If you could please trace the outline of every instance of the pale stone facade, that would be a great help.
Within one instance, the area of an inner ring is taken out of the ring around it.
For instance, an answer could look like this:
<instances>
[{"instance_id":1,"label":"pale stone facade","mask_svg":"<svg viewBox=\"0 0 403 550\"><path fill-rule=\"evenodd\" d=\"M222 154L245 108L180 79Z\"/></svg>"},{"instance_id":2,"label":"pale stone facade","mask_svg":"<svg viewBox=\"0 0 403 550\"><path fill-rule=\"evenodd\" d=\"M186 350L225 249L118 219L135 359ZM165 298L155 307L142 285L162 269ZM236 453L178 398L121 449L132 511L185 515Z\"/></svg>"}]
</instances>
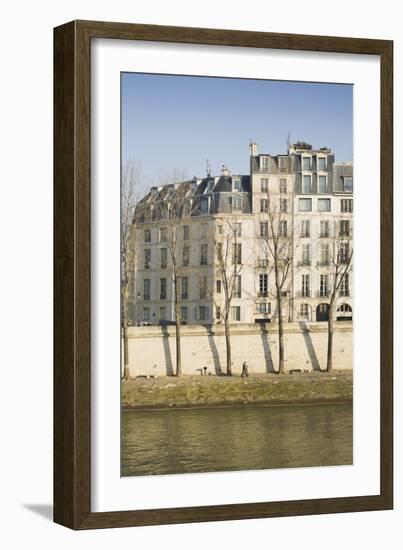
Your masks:
<instances>
[{"instance_id":1,"label":"pale stone facade","mask_svg":"<svg viewBox=\"0 0 403 550\"><path fill-rule=\"evenodd\" d=\"M152 325L165 324L175 321L172 260L166 234L167 221L158 211L158 204L167 204L179 191L186 195L188 211L183 217L181 226L177 226L176 258L182 324L190 325L221 325L224 302L223 283L217 260L217 243L227 243L231 263L237 262L241 266L231 302L230 320L232 324L274 322L277 315L274 292L273 265L265 237L270 207L278 213L284 238L290 240L292 251L291 269L283 290L283 320L291 323L325 321L334 276L330 259L336 247L335 241L342 232L344 253L352 249L352 215L353 205L352 164L335 164L332 150L325 148L314 150L302 142L289 147L287 154L272 156L258 153L257 144L250 144L250 175L231 175L224 166L221 176L203 178L152 189L137 207L133 233L136 253L136 269L131 296L131 324ZM340 321L352 321L353 264L337 292L335 318Z\"/></svg>"}]
</instances>

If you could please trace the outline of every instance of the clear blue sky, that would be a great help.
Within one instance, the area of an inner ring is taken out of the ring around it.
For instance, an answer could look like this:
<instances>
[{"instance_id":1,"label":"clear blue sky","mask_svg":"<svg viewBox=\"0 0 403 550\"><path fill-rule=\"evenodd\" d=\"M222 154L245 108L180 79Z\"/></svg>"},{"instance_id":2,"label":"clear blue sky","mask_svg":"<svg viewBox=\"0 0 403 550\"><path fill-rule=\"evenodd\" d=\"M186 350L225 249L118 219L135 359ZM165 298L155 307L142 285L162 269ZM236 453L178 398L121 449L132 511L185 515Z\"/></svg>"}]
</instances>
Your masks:
<instances>
[{"instance_id":1,"label":"clear blue sky","mask_svg":"<svg viewBox=\"0 0 403 550\"><path fill-rule=\"evenodd\" d=\"M157 183L159 177L179 170L185 172L188 177L205 176L206 158L210 161L213 176L219 174L222 164L226 164L233 174L249 174L249 141L253 138L259 145L259 152L274 154L285 153L287 134L291 132L291 143L301 139L312 144L314 148L327 146L334 150L337 161L352 161L352 129L353 85L220 78L130 73L123 73L122 78L122 161L133 158L140 161L148 184Z\"/></svg>"}]
</instances>

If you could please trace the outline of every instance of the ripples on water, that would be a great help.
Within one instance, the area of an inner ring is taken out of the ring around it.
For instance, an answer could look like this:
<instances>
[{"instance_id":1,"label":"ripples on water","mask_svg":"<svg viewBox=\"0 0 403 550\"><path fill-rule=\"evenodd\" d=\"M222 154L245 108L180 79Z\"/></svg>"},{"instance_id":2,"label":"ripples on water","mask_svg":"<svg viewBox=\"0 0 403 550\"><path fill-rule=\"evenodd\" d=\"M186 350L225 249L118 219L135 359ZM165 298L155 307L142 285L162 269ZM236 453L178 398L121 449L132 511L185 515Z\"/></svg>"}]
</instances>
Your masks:
<instances>
[{"instance_id":1,"label":"ripples on water","mask_svg":"<svg viewBox=\"0 0 403 550\"><path fill-rule=\"evenodd\" d=\"M126 411L122 413L122 476L258 469L352 464L352 406L348 404L322 405L258 406L148 411Z\"/></svg>"}]
</instances>

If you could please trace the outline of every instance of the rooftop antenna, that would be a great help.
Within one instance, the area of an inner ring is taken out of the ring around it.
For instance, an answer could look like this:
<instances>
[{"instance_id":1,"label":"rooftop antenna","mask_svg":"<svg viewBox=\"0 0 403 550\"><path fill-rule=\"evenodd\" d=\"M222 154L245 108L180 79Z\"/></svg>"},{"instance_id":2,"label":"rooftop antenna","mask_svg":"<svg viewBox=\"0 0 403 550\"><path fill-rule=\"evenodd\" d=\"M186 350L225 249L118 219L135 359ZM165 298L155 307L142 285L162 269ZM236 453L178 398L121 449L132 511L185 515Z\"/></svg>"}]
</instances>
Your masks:
<instances>
[{"instance_id":1,"label":"rooftop antenna","mask_svg":"<svg viewBox=\"0 0 403 550\"><path fill-rule=\"evenodd\" d=\"M287 135L286 141L287 151L288 151L289 147L290 149L291 143L291 131L289 131Z\"/></svg>"},{"instance_id":2,"label":"rooftop antenna","mask_svg":"<svg viewBox=\"0 0 403 550\"><path fill-rule=\"evenodd\" d=\"M206 159L206 173L207 177L210 177L211 175L211 166L208 159Z\"/></svg>"}]
</instances>

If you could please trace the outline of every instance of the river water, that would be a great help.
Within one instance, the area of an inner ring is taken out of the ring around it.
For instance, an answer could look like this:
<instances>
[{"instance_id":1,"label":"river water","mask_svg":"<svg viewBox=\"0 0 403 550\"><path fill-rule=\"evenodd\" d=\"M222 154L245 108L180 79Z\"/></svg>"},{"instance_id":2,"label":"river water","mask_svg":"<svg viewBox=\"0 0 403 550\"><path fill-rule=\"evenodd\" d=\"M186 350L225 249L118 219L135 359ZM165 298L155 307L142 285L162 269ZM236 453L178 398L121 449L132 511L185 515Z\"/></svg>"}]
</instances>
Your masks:
<instances>
[{"instance_id":1,"label":"river water","mask_svg":"<svg viewBox=\"0 0 403 550\"><path fill-rule=\"evenodd\" d=\"M122 476L222 471L352 464L352 404L316 404L311 405L257 406L239 406L216 408L138 411L126 411L122 413Z\"/></svg>"}]
</instances>

